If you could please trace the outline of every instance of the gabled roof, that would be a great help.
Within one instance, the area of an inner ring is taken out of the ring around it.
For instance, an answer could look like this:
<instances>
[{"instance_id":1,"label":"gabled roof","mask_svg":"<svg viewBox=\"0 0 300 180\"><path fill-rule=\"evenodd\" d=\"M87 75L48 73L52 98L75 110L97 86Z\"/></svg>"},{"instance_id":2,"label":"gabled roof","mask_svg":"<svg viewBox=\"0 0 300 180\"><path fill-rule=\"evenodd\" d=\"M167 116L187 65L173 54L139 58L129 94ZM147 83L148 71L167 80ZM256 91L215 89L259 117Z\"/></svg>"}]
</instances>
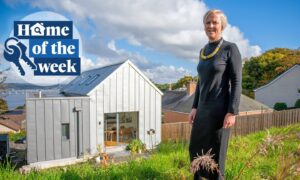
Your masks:
<instances>
[{"instance_id":1,"label":"gabled roof","mask_svg":"<svg viewBox=\"0 0 300 180\"><path fill-rule=\"evenodd\" d=\"M163 106L161 107L165 110L177 111L178 112L190 113L193 103L195 95L196 94L194 94L190 96L186 95L180 98L176 98L176 101L171 103L167 103L163 101ZM239 109L240 112L252 111L264 109L272 109L267 106L257 101L242 94L241 95ZM173 96L172 91L169 91L169 93L165 93L163 97L163 100L169 99L169 98L165 96ZM184 93L184 92L185 91L181 92Z\"/></svg>"},{"instance_id":2,"label":"gabled roof","mask_svg":"<svg viewBox=\"0 0 300 180\"><path fill-rule=\"evenodd\" d=\"M104 80L113 72L118 68L124 63L127 61L124 61L119 63L109 65L95 69L89 70L84 72L78 77L73 80L62 89L61 92L66 93L64 94L87 95L92 89L93 91L94 87L101 83Z\"/></svg>"},{"instance_id":3,"label":"gabled roof","mask_svg":"<svg viewBox=\"0 0 300 180\"><path fill-rule=\"evenodd\" d=\"M154 88L162 95L163 94L145 75L129 60L127 60L122 62L114 64L109 65L95 69L90 70L82 73L81 76L78 77L73 80L62 89L61 92L67 95L81 95L85 96L92 92L98 86L114 72L124 64L128 64L137 71L139 75L140 75Z\"/></svg>"},{"instance_id":4,"label":"gabled roof","mask_svg":"<svg viewBox=\"0 0 300 180\"><path fill-rule=\"evenodd\" d=\"M293 70L298 67L300 68L300 64L295 64L295 65L291 67L283 73L278 76L274 79L268 83L262 86L255 89L254 88L254 92L258 90L260 90L274 83L279 80L279 79L284 77L285 76L290 72Z\"/></svg>"}]
</instances>

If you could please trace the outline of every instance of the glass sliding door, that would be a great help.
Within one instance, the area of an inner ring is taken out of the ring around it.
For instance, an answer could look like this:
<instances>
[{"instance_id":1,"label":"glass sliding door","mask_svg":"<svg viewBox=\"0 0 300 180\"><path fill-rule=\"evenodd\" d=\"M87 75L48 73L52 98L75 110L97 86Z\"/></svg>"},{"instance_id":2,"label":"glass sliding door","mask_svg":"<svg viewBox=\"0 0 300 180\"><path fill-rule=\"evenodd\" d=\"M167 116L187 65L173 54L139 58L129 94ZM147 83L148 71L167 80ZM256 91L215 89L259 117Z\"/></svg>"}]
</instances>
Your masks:
<instances>
[{"instance_id":1,"label":"glass sliding door","mask_svg":"<svg viewBox=\"0 0 300 180\"><path fill-rule=\"evenodd\" d=\"M117 131L117 114L115 113L108 113L104 115L104 120L105 124L104 131L105 145L108 146L116 146L117 144L117 137L116 139Z\"/></svg>"},{"instance_id":2,"label":"glass sliding door","mask_svg":"<svg viewBox=\"0 0 300 180\"><path fill-rule=\"evenodd\" d=\"M124 144L128 144L132 139L137 139L138 133L138 112L123 112L119 113L109 113L105 114L105 119L104 117L105 126L104 131L105 145L108 146L115 146Z\"/></svg>"}]
</instances>

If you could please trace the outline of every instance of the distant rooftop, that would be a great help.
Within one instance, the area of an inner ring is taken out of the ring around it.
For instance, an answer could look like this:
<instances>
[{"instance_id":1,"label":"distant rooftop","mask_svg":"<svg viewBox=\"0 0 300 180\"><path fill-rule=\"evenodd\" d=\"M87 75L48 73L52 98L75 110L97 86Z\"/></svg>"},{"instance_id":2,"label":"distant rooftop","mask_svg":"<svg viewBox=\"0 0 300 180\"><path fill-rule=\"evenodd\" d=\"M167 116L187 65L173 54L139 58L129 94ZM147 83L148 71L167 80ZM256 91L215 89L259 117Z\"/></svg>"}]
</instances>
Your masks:
<instances>
[{"instance_id":1,"label":"distant rooftop","mask_svg":"<svg viewBox=\"0 0 300 180\"><path fill-rule=\"evenodd\" d=\"M191 111L194 99L194 94L190 96L187 95L186 91L166 91L163 96L162 99L162 108L166 110L188 113ZM272 109L266 105L259 102L242 94L241 96L239 110L241 112L251 111L255 111L263 109Z\"/></svg>"}]
</instances>

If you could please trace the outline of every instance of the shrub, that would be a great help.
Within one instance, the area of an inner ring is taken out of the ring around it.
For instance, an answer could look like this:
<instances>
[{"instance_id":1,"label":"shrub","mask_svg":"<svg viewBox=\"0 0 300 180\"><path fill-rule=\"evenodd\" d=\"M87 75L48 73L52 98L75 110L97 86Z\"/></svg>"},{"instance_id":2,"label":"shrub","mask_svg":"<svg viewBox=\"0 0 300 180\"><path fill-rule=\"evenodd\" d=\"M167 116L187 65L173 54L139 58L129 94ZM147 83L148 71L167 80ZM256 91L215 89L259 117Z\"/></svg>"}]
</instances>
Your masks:
<instances>
[{"instance_id":1,"label":"shrub","mask_svg":"<svg viewBox=\"0 0 300 180\"><path fill-rule=\"evenodd\" d=\"M300 99L298 99L295 104L294 107L296 108L300 108Z\"/></svg>"},{"instance_id":2,"label":"shrub","mask_svg":"<svg viewBox=\"0 0 300 180\"><path fill-rule=\"evenodd\" d=\"M282 102L277 102L276 104L275 102L274 109L278 111L279 111L287 109L287 107L286 103Z\"/></svg>"},{"instance_id":3,"label":"shrub","mask_svg":"<svg viewBox=\"0 0 300 180\"><path fill-rule=\"evenodd\" d=\"M140 141L142 140L135 139L133 140L127 145L126 150L130 151L129 150L133 153L135 153L139 151L145 150L145 145Z\"/></svg>"},{"instance_id":4,"label":"shrub","mask_svg":"<svg viewBox=\"0 0 300 180\"><path fill-rule=\"evenodd\" d=\"M26 132L22 130L23 131L17 132L19 133L14 133L10 132L9 135L9 140L14 142L15 141L24 137L26 137Z\"/></svg>"}]
</instances>

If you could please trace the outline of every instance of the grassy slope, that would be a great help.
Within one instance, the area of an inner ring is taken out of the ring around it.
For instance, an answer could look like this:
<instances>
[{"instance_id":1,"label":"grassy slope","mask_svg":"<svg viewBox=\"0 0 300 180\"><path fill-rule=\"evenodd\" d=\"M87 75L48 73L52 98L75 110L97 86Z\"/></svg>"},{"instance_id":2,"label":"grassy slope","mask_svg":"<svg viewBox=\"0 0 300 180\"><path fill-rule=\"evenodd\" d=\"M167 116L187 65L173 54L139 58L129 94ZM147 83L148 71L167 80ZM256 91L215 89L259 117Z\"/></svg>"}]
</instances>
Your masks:
<instances>
[{"instance_id":1,"label":"grassy slope","mask_svg":"<svg viewBox=\"0 0 300 180\"><path fill-rule=\"evenodd\" d=\"M21 179L19 178L33 179L116 179L192 179L192 176L189 172L188 143L163 143L160 147L158 152L153 154L150 158L146 160L140 159L134 160L128 163L119 165L114 165L104 168L95 167L95 166L88 163L80 164L67 167L50 169L39 172L33 172L25 176L20 174L16 171L13 171L11 167L0 167L0 179ZM258 154L252 159L247 168L244 169L241 179L256 179L267 178L275 175L278 170L280 164L283 164L280 160L282 155L286 157L288 153L296 152L300 143L300 133L298 138L291 139L281 142L282 145L273 149L269 149L267 155L262 155ZM230 140L226 165L226 179L232 179L236 177L251 155L256 152L259 145L267 135L266 131L242 137L235 137ZM293 132L300 132L300 124L295 125L284 128L273 128L269 131L271 135L286 134Z\"/></svg>"}]
</instances>

